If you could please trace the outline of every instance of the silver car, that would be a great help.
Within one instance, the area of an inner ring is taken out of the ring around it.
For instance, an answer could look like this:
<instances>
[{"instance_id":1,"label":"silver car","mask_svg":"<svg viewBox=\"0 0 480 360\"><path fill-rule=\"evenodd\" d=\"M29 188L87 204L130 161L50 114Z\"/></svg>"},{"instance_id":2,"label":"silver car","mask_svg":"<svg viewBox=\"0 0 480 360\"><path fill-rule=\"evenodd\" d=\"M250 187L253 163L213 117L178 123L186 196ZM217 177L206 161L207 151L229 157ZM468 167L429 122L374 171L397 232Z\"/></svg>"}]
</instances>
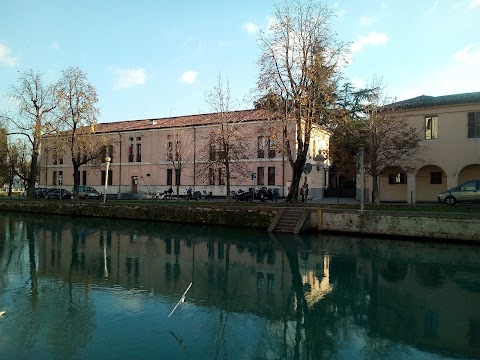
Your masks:
<instances>
[{"instance_id":1,"label":"silver car","mask_svg":"<svg viewBox=\"0 0 480 360\"><path fill-rule=\"evenodd\" d=\"M458 202L480 202L480 180L470 180L455 187L444 191L438 194L438 201L450 205L454 205Z\"/></svg>"}]
</instances>

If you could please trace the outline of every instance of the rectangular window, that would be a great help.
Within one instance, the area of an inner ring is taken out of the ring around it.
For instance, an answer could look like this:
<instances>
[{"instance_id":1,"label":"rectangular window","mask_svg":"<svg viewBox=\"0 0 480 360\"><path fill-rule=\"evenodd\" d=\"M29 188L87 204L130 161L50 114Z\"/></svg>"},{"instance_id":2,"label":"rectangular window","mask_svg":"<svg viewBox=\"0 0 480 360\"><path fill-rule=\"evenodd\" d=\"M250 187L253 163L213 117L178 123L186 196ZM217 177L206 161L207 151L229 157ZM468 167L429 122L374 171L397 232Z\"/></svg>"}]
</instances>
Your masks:
<instances>
[{"instance_id":1,"label":"rectangular window","mask_svg":"<svg viewBox=\"0 0 480 360\"><path fill-rule=\"evenodd\" d=\"M480 112L469 112L468 115L468 138L480 138Z\"/></svg>"},{"instance_id":2,"label":"rectangular window","mask_svg":"<svg viewBox=\"0 0 480 360\"><path fill-rule=\"evenodd\" d=\"M268 185L270 186L274 186L275 184L275 167L268 167Z\"/></svg>"},{"instance_id":3,"label":"rectangular window","mask_svg":"<svg viewBox=\"0 0 480 360\"><path fill-rule=\"evenodd\" d=\"M225 174L224 169L220 168L218 170L218 175L219 185L225 185Z\"/></svg>"},{"instance_id":4,"label":"rectangular window","mask_svg":"<svg viewBox=\"0 0 480 360\"><path fill-rule=\"evenodd\" d=\"M210 145L209 152L209 160L211 161L215 161L216 159L216 153L215 144L211 143Z\"/></svg>"},{"instance_id":5,"label":"rectangular window","mask_svg":"<svg viewBox=\"0 0 480 360\"><path fill-rule=\"evenodd\" d=\"M179 185L181 184L180 180L181 182L181 173L180 169L175 169L175 185Z\"/></svg>"},{"instance_id":6,"label":"rectangular window","mask_svg":"<svg viewBox=\"0 0 480 360\"><path fill-rule=\"evenodd\" d=\"M113 145L109 145L108 148L108 155L111 159L112 162L113 160L113 156L114 150Z\"/></svg>"},{"instance_id":7,"label":"rectangular window","mask_svg":"<svg viewBox=\"0 0 480 360\"><path fill-rule=\"evenodd\" d=\"M172 185L173 183L173 170L171 169L167 169L167 185Z\"/></svg>"},{"instance_id":8,"label":"rectangular window","mask_svg":"<svg viewBox=\"0 0 480 360\"><path fill-rule=\"evenodd\" d=\"M269 138L268 141L268 158L275 158L276 154L275 151L275 147L274 140L271 138Z\"/></svg>"},{"instance_id":9,"label":"rectangular window","mask_svg":"<svg viewBox=\"0 0 480 360\"><path fill-rule=\"evenodd\" d=\"M59 171L58 174L59 172L58 181L58 185L62 185L63 181L63 171Z\"/></svg>"},{"instance_id":10,"label":"rectangular window","mask_svg":"<svg viewBox=\"0 0 480 360\"><path fill-rule=\"evenodd\" d=\"M136 161L139 162L141 162L141 155L142 151L141 144L137 144L137 157Z\"/></svg>"},{"instance_id":11,"label":"rectangular window","mask_svg":"<svg viewBox=\"0 0 480 360\"><path fill-rule=\"evenodd\" d=\"M407 174L405 173L398 173L394 174L389 174L389 184L407 184Z\"/></svg>"},{"instance_id":12,"label":"rectangular window","mask_svg":"<svg viewBox=\"0 0 480 360\"><path fill-rule=\"evenodd\" d=\"M431 172L430 175L430 184L442 184L442 172Z\"/></svg>"},{"instance_id":13,"label":"rectangular window","mask_svg":"<svg viewBox=\"0 0 480 360\"><path fill-rule=\"evenodd\" d=\"M56 185L57 183L57 171L53 171L53 185Z\"/></svg>"},{"instance_id":14,"label":"rectangular window","mask_svg":"<svg viewBox=\"0 0 480 360\"><path fill-rule=\"evenodd\" d=\"M107 171L103 170L101 172L101 185L105 185L106 176L106 172ZM112 179L112 170L109 170L108 173L108 184L109 186L113 184Z\"/></svg>"},{"instance_id":15,"label":"rectangular window","mask_svg":"<svg viewBox=\"0 0 480 360\"><path fill-rule=\"evenodd\" d=\"M59 154L59 164L63 164L64 163L63 154Z\"/></svg>"},{"instance_id":16,"label":"rectangular window","mask_svg":"<svg viewBox=\"0 0 480 360\"><path fill-rule=\"evenodd\" d=\"M425 118L425 139L427 140L438 139L438 117L436 116L428 116L426 117Z\"/></svg>"},{"instance_id":17,"label":"rectangular window","mask_svg":"<svg viewBox=\"0 0 480 360\"><path fill-rule=\"evenodd\" d=\"M52 158L53 165L57 165L58 163L58 155L57 150L54 150L53 153L53 160Z\"/></svg>"},{"instance_id":18,"label":"rectangular window","mask_svg":"<svg viewBox=\"0 0 480 360\"><path fill-rule=\"evenodd\" d=\"M87 185L87 173L86 171L82 171L82 185Z\"/></svg>"},{"instance_id":19,"label":"rectangular window","mask_svg":"<svg viewBox=\"0 0 480 360\"><path fill-rule=\"evenodd\" d=\"M181 146L181 142L177 140L176 145L175 157L175 161L181 161L181 155L182 151Z\"/></svg>"},{"instance_id":20,"label":"rectangular window","mask_svg":"<svg viewBox=\"0 0 480 360\"><path fill-rule=\"evenodd\" d=\"M168 161L172 161L173 159L173 143L170 141L169 140L167 147L167 159Z\"/></svg>"},{"instance_id":21,"label":"rectangular window","mask_svg":"<svg viewBox=\"0 0 480 360\"><path fill-rule=\"evenodd\" d=\"M209 168L209 185L215 185L215 172L213 168Z\"/></svg>"},{"instance_id":22,"label":"rectangular window","mask_svg":"<svg viewBox=\"0 0 480 360\"><path fill-rule=\"evenodd\" d=\"M265 157L264 150L265 145L264 142L264 138L263 136L259 136L257 142L258 154L258 158L263 158Z\"/></svg>"},{"instance_id":23,"label":"rectangular window","mask_svg":"<svg viewBox=\"0 0 480 360\"><path fill-rule=\"evenodd\" d=\"M133 137L131 137L129 138L128 151L128 160L129 162L133 162L134 158L133 150L134 148L133 141Z\"/></svg>"},{"instance_id":24,"label":"rectangular window","mask_svg":"<svg viewBox=\"0 0 480 360\"><path fill-rule=\"evenodd\" d=\"M264 185L264 168L262 167L257 167L257 185Z\"/></svg>"}]
</instances>

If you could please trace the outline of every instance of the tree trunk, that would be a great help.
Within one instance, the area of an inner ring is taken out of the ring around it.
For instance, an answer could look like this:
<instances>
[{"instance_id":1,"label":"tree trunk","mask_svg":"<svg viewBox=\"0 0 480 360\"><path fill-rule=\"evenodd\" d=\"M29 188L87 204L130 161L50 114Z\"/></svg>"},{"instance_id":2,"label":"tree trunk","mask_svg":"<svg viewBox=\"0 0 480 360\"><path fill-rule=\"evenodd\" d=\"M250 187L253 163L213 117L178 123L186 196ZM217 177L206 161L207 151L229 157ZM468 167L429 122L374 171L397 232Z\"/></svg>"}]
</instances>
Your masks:
<instances>
[{"instance_id":1,"label":"tree trunk","mask_svg":"<svg viewBox=\"0 0 480 360\"><path fill-rule=\"evenodd\" d=\"M297 160L294 164L293 168L292 181L289 191L287 195L286 202L297 202L298 200L298 195L300 186L300 181L303 170L303 165L301 165L301 161L298 157Z\"/></svg>"},{"instance_id":2,"label":"tree trunk","mask_svg":"<svg viewBox=\"0 0 480 360\"><path fill-rule=\"evenodd\" d=\"M374 205L378 206L379 204L380 206L379 194L378 179L378 175L374 175L373 177L372 175L373 181L373 198L372 200Z\"/></svg>"},{"instance_id":3,"label":"tree trunk","mask_svg":"<svg viewBox=\"0 0 480 360\"><path fill-rule=\"evenodd\" d=\"M35 199L35 188L36 178L38 171L38 154L34 153L32 156L30 169L30 173L27 180L27 197L31 199Z\"/></svg>"},{"instance_id":4,"label":"tree trunk","mask_svg":"<svg viewBox=\"0 0 480 360\"><path fill-rule=\"evenodd\" d=\"M78 191L80 176L79 166L75 161L73 164L73 169L74 187L74 196L76 199L80 199L78 197Z\"/></svg>"}]
</instances>

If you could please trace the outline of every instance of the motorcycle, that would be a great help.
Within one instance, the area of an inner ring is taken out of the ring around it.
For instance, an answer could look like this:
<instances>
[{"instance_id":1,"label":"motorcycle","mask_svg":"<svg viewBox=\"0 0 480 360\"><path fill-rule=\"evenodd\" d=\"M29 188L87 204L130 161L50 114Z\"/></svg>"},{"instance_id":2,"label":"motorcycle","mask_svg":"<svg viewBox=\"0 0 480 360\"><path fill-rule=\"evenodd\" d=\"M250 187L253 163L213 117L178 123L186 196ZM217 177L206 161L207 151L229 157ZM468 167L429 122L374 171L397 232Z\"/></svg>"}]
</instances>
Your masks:
<instances>
[{"instance_id":1,"label":"motorcycle","mask_svg":"<svg viewBox=\"0 0 480 360\"><path fill-rule=\"evenodd\" d=\"M249 202L253 200L253 196L252 189L249 189L249 191L244 191L240 189L237 192L236 197L236 201L244 201Z\"/></svg>"}]
</instances>

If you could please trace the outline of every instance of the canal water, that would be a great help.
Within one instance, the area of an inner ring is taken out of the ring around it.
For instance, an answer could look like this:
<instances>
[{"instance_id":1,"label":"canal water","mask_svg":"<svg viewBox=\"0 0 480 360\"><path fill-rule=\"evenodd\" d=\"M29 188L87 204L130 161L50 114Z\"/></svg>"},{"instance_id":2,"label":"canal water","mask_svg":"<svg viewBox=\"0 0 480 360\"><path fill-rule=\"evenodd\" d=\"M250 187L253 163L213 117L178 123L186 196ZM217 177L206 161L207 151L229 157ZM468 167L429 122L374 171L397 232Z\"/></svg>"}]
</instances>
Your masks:
<instances>
[{"instance_id":1,"label":"canal water","mask_svg":"<svg viewBox=\"0 0 480 360\"><path fill-rule=\"evenodd\" d=\"M46 217L1 213L0 222L0 359L369 359L475 359L480 357L480 250L477 246L424 243L326 235L274 235L261 231L233 228L61 217Z\"/></svg>"}]
</instances>

